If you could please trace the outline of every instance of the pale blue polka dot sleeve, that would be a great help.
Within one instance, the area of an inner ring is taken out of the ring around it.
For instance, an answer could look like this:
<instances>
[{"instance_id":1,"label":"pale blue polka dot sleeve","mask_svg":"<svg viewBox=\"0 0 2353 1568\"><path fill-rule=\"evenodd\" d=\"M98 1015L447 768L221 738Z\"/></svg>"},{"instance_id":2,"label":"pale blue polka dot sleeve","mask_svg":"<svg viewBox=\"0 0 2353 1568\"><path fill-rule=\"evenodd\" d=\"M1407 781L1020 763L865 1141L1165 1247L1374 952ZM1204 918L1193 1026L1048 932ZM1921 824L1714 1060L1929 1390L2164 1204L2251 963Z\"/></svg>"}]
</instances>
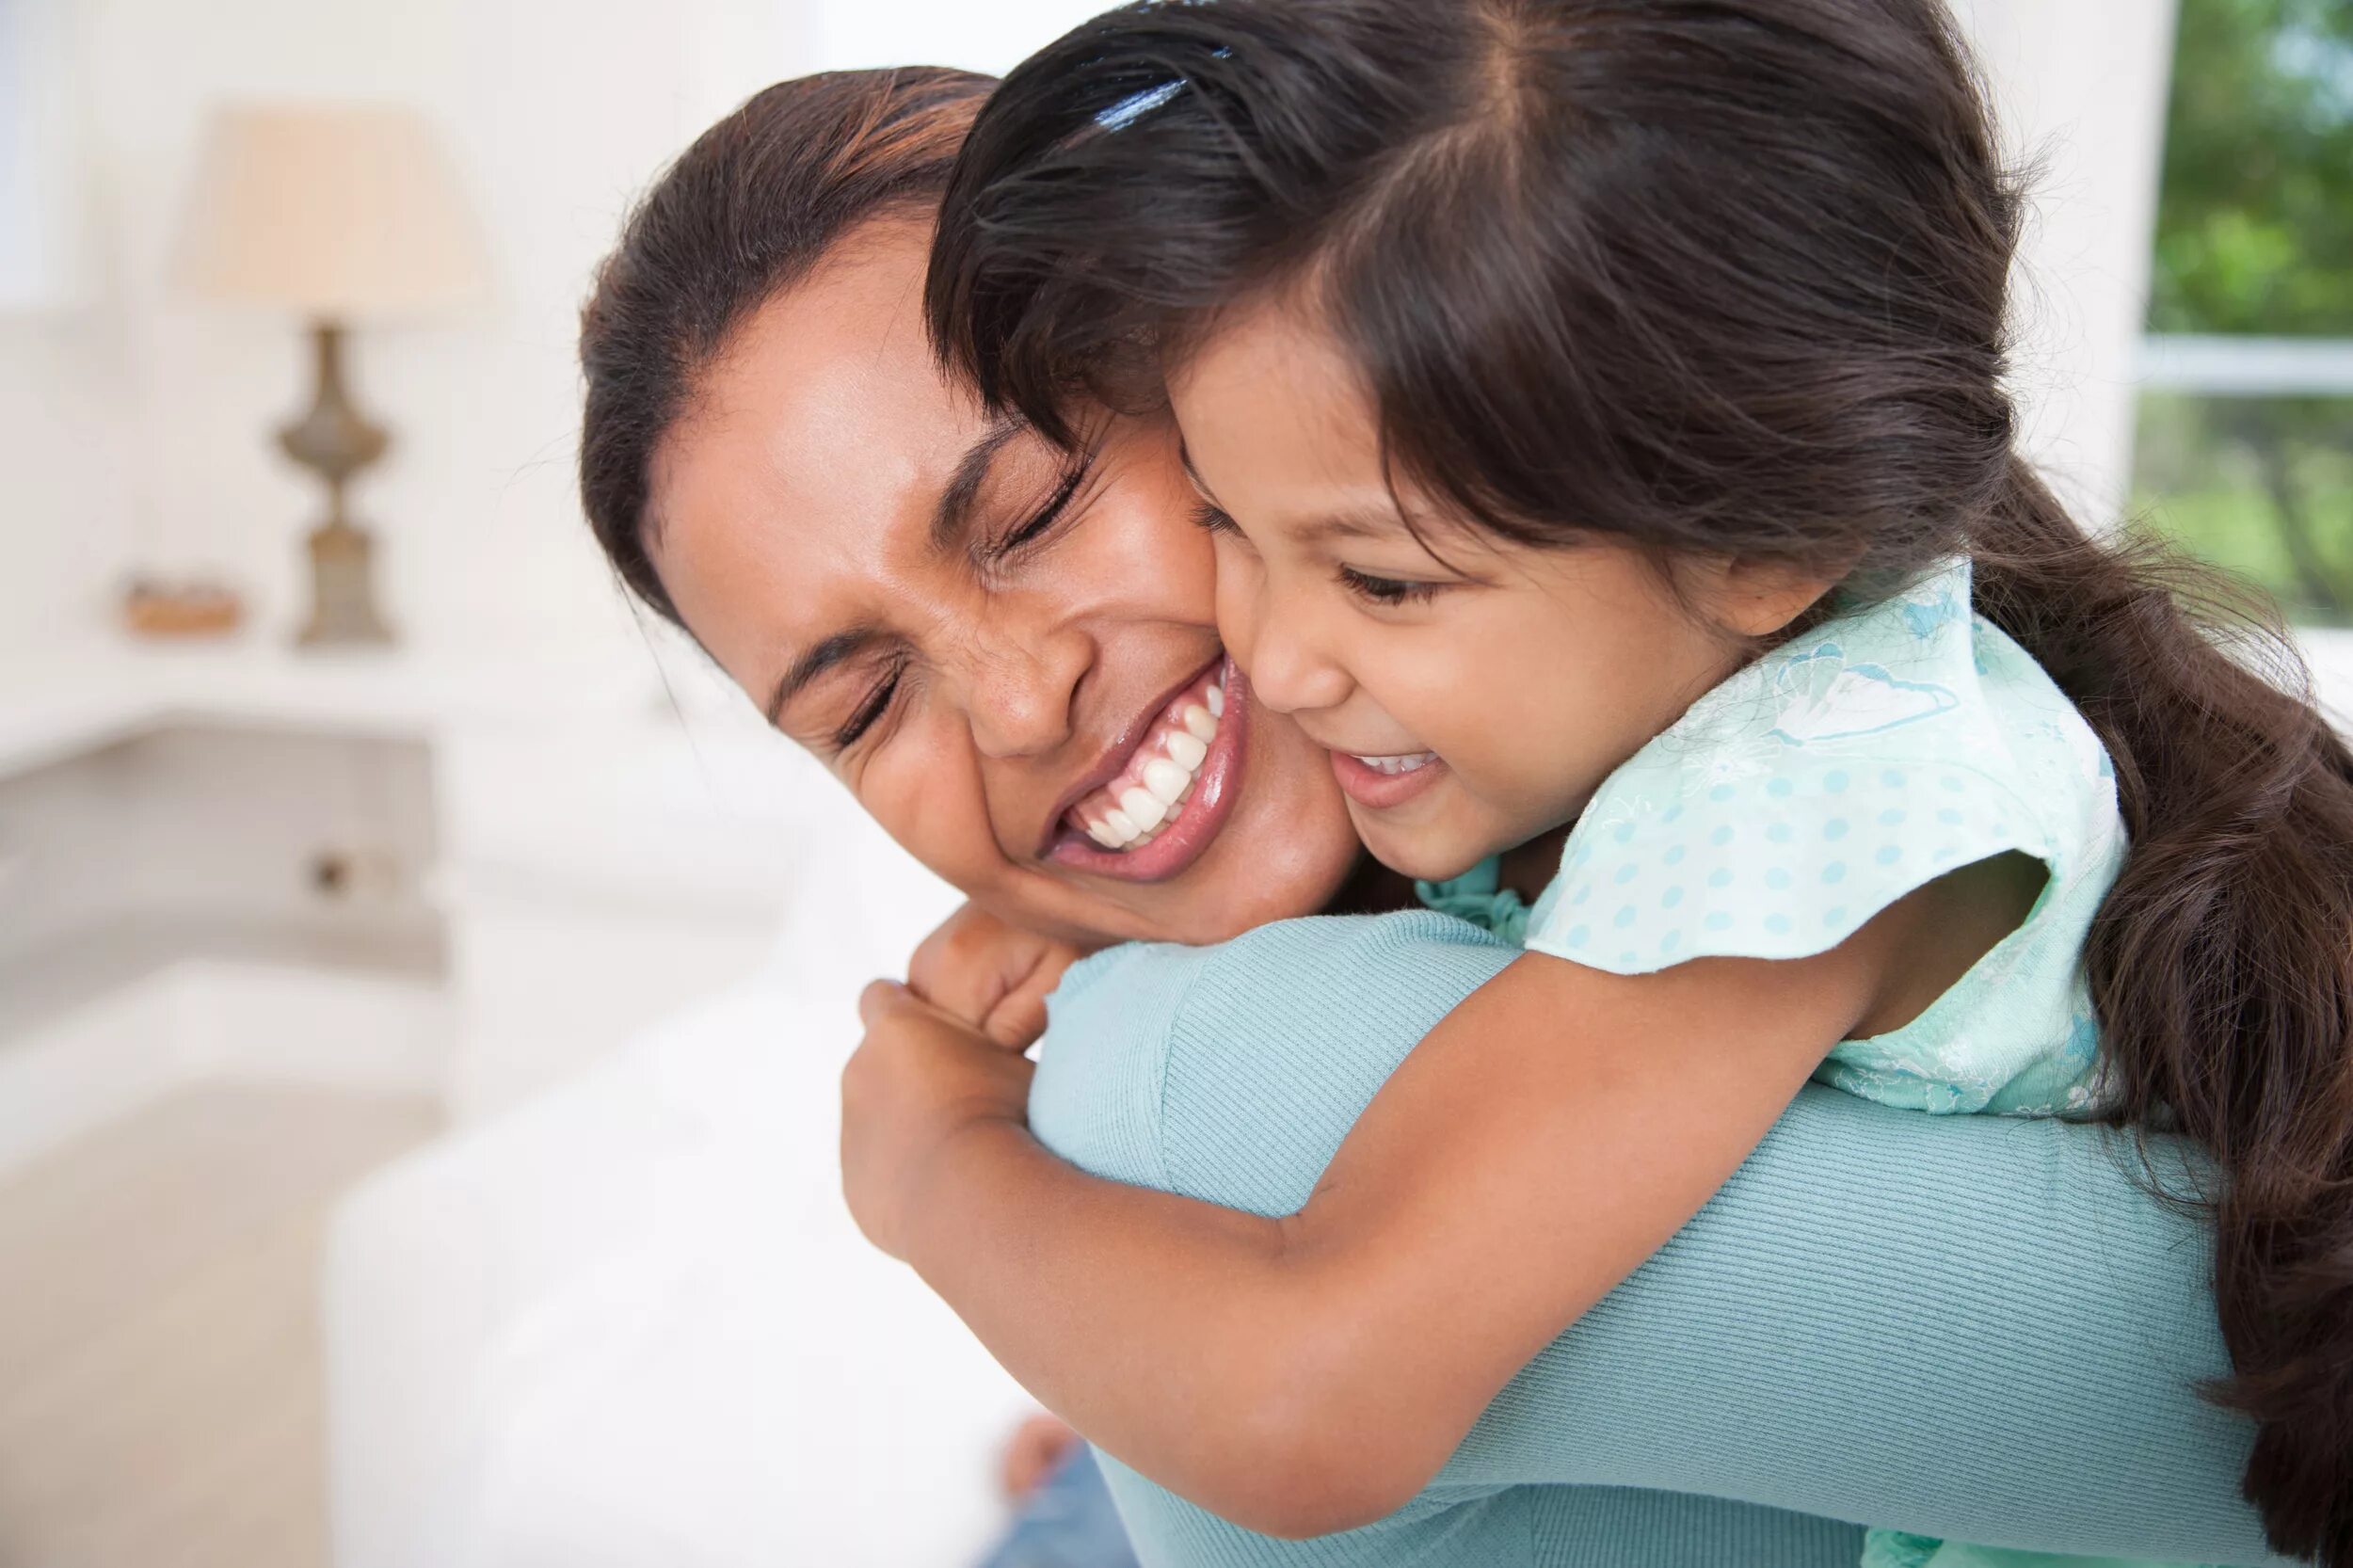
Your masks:
<instances>
[{"instance_id":1,"label":"pale blue polka dot sleeve","mask_svg":"<svg viewBox=\"0 0 2353 1568\"><path fill-rule=\"evenodd\" d=\"M1527 948L1619 974L1647 973L1704 955L1793 959L1833 949L1897 898L1947 872L2009 850L2053 862L2063 855L2064 824L2036 801L2041 747L2073 743L2057 720L2080 721L2061 696L2023 708L1987 688L2007 682L2007 665L1980 655L2001 633L1971 615L1965 562L1903 595L1835 618L1737 673L1606 779L1572 831L1560 873L1530 914Z\"/></svg>"},{"instance_id":2,"label":"pale blue polka dot sleeve","mask_svg":"<svg viewBox=\"0 0 2353 1568\"><path fill-rule=\"evenodd\" d=\"M1877 760L1865 755L1829 760L1794 752L1756 776L1660 790L1623 773L1597 795L1568 848L1561 876L1531 917L1527 947L1617 973L1645 973L1700 956L1804 957L1834 948L1892 902L1943 873L2012 849L2041 856L2047 848L2036 819L2007 782L1957 761Z\"/></svg>"}]
</instances>

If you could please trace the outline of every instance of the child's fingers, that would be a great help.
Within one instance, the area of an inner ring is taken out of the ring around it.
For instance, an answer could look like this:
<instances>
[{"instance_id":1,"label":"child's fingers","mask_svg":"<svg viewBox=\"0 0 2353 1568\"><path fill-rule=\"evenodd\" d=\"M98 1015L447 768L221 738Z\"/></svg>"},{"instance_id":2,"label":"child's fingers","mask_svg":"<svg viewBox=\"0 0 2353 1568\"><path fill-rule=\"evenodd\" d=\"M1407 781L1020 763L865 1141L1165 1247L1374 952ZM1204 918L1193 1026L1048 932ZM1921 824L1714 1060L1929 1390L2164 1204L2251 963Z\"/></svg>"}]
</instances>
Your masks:
<instances>
[{"instance_id":1,"label":"child's fingers","mask_svg":"<svg viewBox=\"0 0 2353 1568\"><path fill-rule=\"evenodd\" d=\"M1026 960L1022 950L1026 942L997 922L969 913L968 907L929 936L910 958L907 984L914 993L949 1016L977 1027L1011 987L1012 976Z\"/></svg>"},{"instance_id":2,"label":"child's fingers","mask_svg":"<svg viewBox=\"0 0 2353 1568\"><path fill-rule=\"evenodd\" d=\"M1046 998L1053 983L1049 980L1043 984L1032 980L1002 998L983 1021L982 1030L994 1042L1012 1050L1025 1050L1044 1033L1048 1023Z\"/></svg>"}]
</instances>

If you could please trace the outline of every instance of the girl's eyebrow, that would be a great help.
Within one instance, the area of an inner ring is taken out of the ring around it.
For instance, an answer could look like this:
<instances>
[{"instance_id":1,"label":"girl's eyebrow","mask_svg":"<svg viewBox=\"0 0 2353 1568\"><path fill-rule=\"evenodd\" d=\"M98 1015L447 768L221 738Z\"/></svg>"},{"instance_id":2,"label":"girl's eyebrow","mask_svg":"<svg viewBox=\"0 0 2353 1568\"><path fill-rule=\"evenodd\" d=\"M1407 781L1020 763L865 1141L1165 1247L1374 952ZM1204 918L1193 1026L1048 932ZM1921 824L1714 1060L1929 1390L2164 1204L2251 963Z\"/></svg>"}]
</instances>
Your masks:
<instances>
[{"instance_id":1,"label":"girl's eyebrow","mask_svg":"<svg viewBox=\"0 0 2353 1568\"><path fill-rule=\"evenodd\" d=\"M1388 538L1411 535L1401 519L1371 513L1344 512L1327 514L1294 525L1292 532L1307 543L1321 543L1336 539Z\"/></svg>"},{"instance_id":2,"label":"girl's eyebrow","mask_svg":"<svg viewBox=\"0 0 2353 1568\"><path fill-rule=\"evenodd\" d=\"M1410 518L1389 511L1334 511L1303 522L1285 522L1285 527L1308 544L1330 544L1331 539L1397 539L1401 535L1429 551ZM1204 482L1193 463L1193 452L1185 449L1183 435L1176 439L1176 459L1184 468L1184 474L1213 506L1226 506Z\"/></svg>"},{"instance_id":3,"label":"girl's eyebrow","mask_svg":"<svg viewBox=\"0 0 2353 1568\"><path fill-rule=\"evenodd\" d=\"M1414 531L1403 517L1376 512L1339 512L1285 525L1288 531L1305 542L1320 543L1337 538L1391 538L1402 535L1412 536ZM1215 505L1224 506L1200 476L1180 436L1176 451L1183 472L1202 496Z\"/></svg>"}]
</instances>

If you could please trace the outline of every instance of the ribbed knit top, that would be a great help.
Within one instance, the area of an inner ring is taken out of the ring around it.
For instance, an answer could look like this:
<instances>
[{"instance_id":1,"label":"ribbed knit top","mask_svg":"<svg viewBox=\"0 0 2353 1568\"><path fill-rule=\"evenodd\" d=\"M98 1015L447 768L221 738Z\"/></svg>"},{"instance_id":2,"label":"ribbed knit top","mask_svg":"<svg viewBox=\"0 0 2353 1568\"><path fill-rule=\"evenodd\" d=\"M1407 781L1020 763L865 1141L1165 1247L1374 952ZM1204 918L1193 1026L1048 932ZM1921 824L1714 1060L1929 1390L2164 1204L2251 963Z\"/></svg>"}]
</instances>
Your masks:
<instances>
[{"instance_id":1,"label":"ribbed knit top","mask_svg":"<svg viewBox=\"0 0 2353 1568\"><path fill-rule=\"evenodd\" d=\"M2237 1485L2251 1430L2199 1399L2194 1385L2227 1369L2208 1292L2208 1246L2195 1223L2164 1208L2137 1187L2132 1153L2111 1133L2061 1122L1926 1116L1810 1086L1731 1181L1683 1231L1505 1388L1431 1490L1387 1522L1314 1542L1277 1542L1225 1525L1113 1462L1105 1467L1141 1557L1152 1568L1320 1564L1673 1568L1854 1563L1864 1523L1999 1546L2249 1565L2272 1561ZM1437 1021L1517 951L1457 920L1418 913L1281 921L1213 949L1129 945L1075 967L1057 992L1032 1098L1032 1127L1049 1147L1095 1174L1269 1215L1296 1211L1381 1082ZM1463 1314L1480 1312L1479 1281L1463 1280Z\"/></svg>"}]
</instances>

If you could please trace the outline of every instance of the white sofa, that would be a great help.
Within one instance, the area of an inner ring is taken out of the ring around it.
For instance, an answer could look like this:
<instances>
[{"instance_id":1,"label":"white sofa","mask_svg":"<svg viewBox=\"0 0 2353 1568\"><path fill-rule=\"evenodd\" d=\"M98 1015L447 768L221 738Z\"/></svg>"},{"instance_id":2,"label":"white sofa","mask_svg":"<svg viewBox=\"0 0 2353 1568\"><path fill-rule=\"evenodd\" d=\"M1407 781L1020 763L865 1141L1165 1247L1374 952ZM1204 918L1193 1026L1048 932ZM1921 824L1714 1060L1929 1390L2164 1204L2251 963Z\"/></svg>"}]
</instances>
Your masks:
<instances>
[{"instance_id":1,"label":"white sofa","mask_svg":"<svg viewBox=\"0 0 2353 1568\"><path fill-rule=\"evenodd\" d=\"M1001 1521L992 1481L996 1448L1026 1405L1019 1392L912 1273L866 1248L841 1208L836 1167L838 1067L856 1040L855 993L868 976L892 971L953 898L893 850L838 793L809 822L789 924L763 971L516 1111L468 1128L378 1175L345 1205L332 1231L325 1288L333 1540L338 1568L685 1568L954 1564L968 1560Z\"/></svg>"}]
</instances>

